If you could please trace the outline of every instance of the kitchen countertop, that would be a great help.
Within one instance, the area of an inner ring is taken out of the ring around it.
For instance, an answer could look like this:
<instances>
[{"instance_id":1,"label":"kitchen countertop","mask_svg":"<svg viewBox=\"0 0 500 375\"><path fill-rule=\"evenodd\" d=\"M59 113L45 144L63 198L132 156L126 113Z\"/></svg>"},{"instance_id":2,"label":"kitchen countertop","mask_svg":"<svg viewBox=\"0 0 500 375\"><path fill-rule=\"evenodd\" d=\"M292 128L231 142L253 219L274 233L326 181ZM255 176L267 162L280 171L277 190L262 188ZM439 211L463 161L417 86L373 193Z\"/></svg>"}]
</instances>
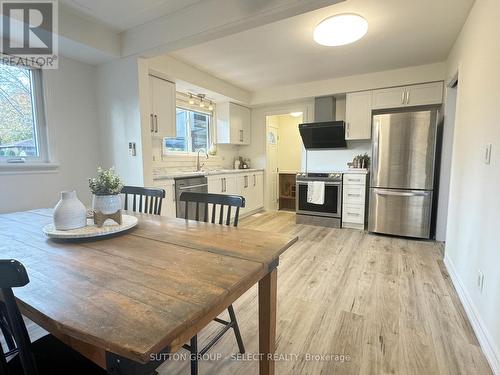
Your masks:
<instances>
[{"instance_id":1,"label":"kitchen countertop","mask_svg":"<svg viewBox=\"0 0 500 375\"><path fill-rule=\"evenodd\" d=\"M343 174L368 174L368 169L354 168L350 168L352 169L347 169L342 171Z\"/></svg>"},{"instance_id":2,"label":"kitchen countertop","mask_svg":"<svg viewBox=\"0 0 500 375\"><path fill-rule=\"evenodd\" d=\"M181 171L171 172L164 174L158 175L153 177L153 180L166 180L178 178L205 176L217 175L226 174L245 173L252 172L264 171L264 169L259 169L251 168L249 169L228 169L214 170L195 172L197 171Z\"/></svg>"}]
</instances>

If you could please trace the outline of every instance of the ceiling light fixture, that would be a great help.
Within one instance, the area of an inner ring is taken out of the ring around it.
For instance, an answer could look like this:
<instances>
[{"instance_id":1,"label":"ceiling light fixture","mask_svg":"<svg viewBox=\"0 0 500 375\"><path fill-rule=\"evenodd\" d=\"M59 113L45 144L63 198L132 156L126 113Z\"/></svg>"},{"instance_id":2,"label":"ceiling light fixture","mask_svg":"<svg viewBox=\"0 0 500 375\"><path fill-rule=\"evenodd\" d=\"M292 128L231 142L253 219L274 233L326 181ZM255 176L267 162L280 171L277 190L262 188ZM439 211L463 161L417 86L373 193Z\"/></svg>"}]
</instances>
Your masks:
<instances>
[{"instance_id":1,"label":"ceiling light fixture","mask_svg":"<svg viewBox=\"0 0 500 375\"><path fill-rule=\"evenodd\" d=\"M211 112L214 108L213 105L213 102L212 101L208 102L210 103L208 107L208 108Z\"/></svg>"},{"instance_id":2,"label":"ceiling light fixture","mask_svg":"<svg viewBox=\"0 0 500 375\"><path fill-rule=\"evenodd\" d=\"M291 112L290 115L291 116L296 118L302 116L303 114L303 112Z\"/></svg>"},{"instance_id":3,"label":"ceiling light fixture","mask_svg":"<svg viewBox=\"0 0 500 375\"><path fill-rule=\"evenodd\" d=\"M356 14L340 14L325 19L318 24L315 29L313 35L313 39L319 44L326 46L340 46L355 42L363 37L367 32L368 28L368 24L365 18Z\"/></svg>"},{"instance_id":4,"label":"ceiling light fixture","mask_svg":"<svg viewBox=\"0 0 500 375\"><path fill-rule=\"evenodd\" d=\"M200 108L205 108L205 104L204 101L205 95L203 94L198 94L198 99L199 97L200 102L199 104Z\"/></svg>"}]
</instances>

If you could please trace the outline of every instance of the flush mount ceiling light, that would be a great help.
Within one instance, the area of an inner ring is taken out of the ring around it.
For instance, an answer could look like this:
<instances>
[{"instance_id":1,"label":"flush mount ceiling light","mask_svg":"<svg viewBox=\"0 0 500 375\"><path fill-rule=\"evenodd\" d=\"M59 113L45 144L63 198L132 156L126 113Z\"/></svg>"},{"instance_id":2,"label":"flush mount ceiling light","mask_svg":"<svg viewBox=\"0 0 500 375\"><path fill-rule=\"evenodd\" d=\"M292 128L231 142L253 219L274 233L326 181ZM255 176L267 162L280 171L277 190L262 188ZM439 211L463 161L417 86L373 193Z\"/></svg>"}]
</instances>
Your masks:
<instances>
[{"instance_id":1,"label":"flush mount ceiling light","mask_svg":"<svg viewBox=\"0 0 500 375\"><path fill-rule=\"evenodd\" d=\"M302 116L303 113L301 112L292 112L291 111L290 116L294 117L298 117Z\"/></svg>"},{"instance_id":2,"label":"flush mount ceiling light","mask_svg":"<svg viewBox=\"0 0 500 375\"><path fill-rule=\"evenodd\" d=\"M340 46L355 42L363 37L366 33L368 29L368 23L364 18L356 14L340 14L325 19L318 24L315 29L313 35L313 39L319 44L326 46Z\"/></svg>"}]
</instances>

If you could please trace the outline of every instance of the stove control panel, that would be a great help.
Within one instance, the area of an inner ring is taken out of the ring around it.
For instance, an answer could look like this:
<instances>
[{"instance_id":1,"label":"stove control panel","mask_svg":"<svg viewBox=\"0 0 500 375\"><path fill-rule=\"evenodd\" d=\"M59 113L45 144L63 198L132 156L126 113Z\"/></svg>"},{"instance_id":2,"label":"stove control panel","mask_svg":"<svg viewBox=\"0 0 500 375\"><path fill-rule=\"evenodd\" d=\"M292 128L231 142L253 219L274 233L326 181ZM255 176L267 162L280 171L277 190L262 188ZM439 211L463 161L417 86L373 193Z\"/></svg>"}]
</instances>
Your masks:
<instances>
[{"instance_id":1,"label":"stove control panel","mask_svg":"<svg viewBox=\"0 0 500 375\"><path fill-rule=\"evenodd\" d=\"M342 178L342 174L340 173L330 173L328 176L328 178L333 179L340 179Z\"/></svg>"}]
</instances>

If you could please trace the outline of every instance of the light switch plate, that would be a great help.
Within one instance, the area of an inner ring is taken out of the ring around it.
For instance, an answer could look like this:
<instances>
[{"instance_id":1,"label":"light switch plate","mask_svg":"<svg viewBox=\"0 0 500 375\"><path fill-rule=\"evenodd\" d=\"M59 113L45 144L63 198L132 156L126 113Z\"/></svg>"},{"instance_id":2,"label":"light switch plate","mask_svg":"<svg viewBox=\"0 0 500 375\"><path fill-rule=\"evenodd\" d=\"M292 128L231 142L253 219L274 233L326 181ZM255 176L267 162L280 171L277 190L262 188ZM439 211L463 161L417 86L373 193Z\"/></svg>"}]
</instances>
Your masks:
<instances>
[{"instance_id":1,"label":"light switch plate","mask_svg":"<svg viewBox=\"0 0 500 375\"><path fill-rule=\"evenodd\" d=\"M128 146L128 150L129 156L136 156L136 143L134 142L129 142Z\"/></svg>"},{"instance_id":2,"label":"light switch plate","mask_svg":"<svg viewBox=\"0 0 500 375\"><path fill-rule=\"evenodd\" d=\"M486 164L490 164L491 158L491 156L492 144L486 144L484 148L484 163Z\"/></svg>"}]
</instances>

